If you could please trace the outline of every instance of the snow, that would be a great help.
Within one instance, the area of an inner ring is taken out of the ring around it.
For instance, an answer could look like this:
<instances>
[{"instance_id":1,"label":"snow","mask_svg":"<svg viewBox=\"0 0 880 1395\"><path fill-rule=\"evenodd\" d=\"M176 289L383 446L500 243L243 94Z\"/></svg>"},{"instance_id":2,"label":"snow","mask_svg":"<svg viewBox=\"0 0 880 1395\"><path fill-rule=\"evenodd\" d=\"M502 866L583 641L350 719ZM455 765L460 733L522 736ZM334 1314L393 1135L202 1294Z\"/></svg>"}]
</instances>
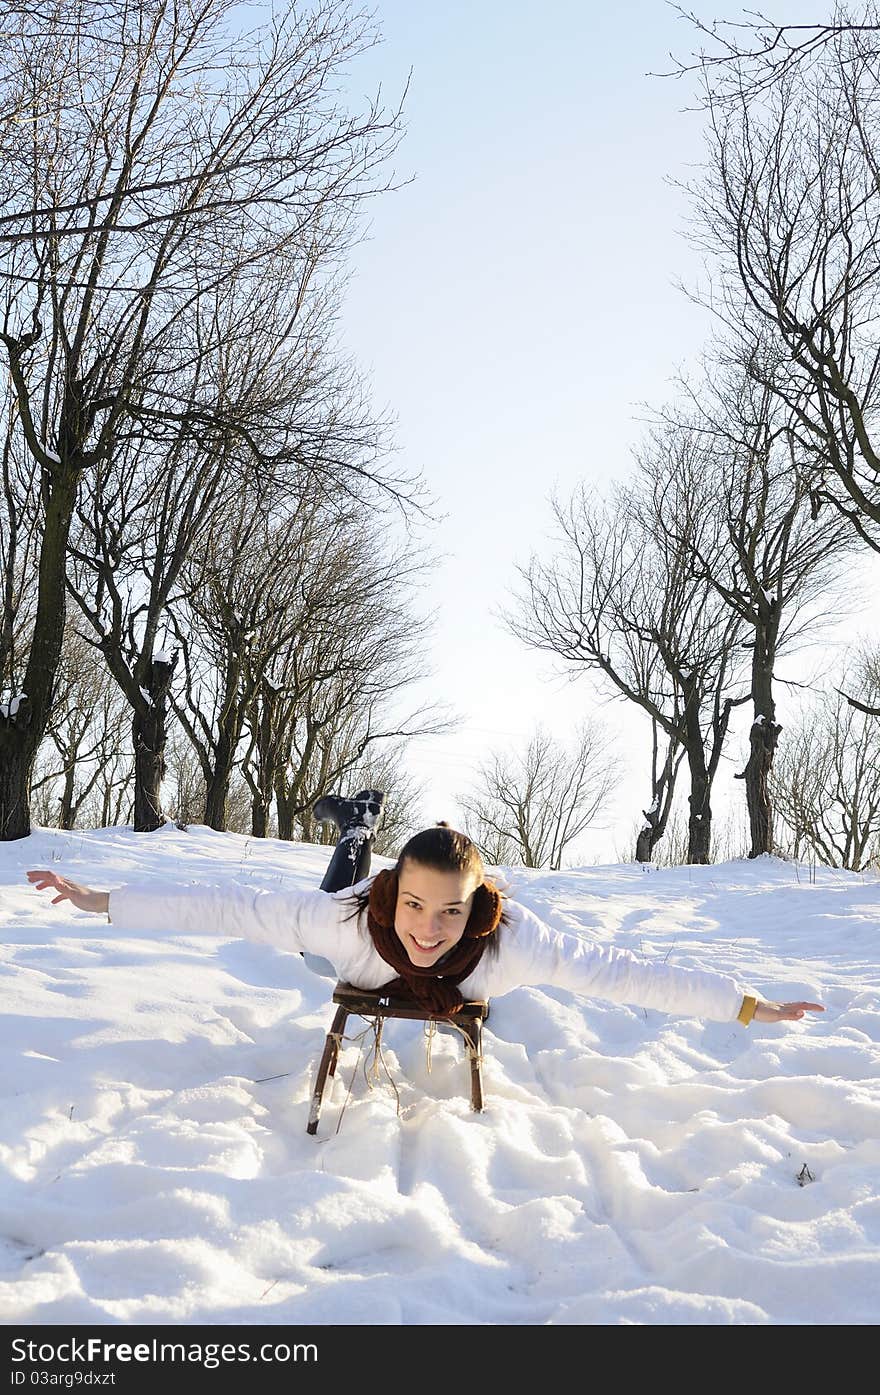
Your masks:
<instances>
[{"instance_id":1,"label":"snow","mask_svg":"<svg viewBox=\"0 0 880 1395\"><path fill-rule=\"evenodd\" d=\"M27 699L27 693L22 693L12 696L9 702L0 703L0 715L8 719L14 718L22 701Z\"/></svg>"},{"instance_id":2,"label":"snow","mask_svg":"<svg viewBox=\"0 0 880 1395\"><path fill-rule=\"evenodd\" d=\"M152 697L148 690L141 685L139 685L139 690L142 697L148 706L152 706L154 705Z\"/></svg>"},{"instance_id":3,"label":"snow","mask_svg":"<svg viewBox=\"0 0 880 1395\"><path fill-rule=\"evenodd\" d=\"M45 866L102 889L151 877L306 889L319 884L330 850L167 825L149 836L118 828L81 832L45 830L0 846L0 982L2 986L3 1106L0 1130L0 1322L7 1324L875 1324L880 1313L880 876L814 868L770 858L700 867L592 866L554 873L504 869L511 894L559 929L658 957L700 962L755 984L768 997L823 1001L827 1012L785 1025L706 1023L530 987L493 1000L484 1035L485 1112L470 1112L467 1070L456 1034L438 1030L428 1072L423 1024L394 1021L385 1026L383 1068L369 1089L358 1045L346 1042L315 1138L305 1133L314 1072L330 1019L332 981L311 973L301 957L243 940L123 931L29 886L24 871Z\"/></svg>"}]
</instances>

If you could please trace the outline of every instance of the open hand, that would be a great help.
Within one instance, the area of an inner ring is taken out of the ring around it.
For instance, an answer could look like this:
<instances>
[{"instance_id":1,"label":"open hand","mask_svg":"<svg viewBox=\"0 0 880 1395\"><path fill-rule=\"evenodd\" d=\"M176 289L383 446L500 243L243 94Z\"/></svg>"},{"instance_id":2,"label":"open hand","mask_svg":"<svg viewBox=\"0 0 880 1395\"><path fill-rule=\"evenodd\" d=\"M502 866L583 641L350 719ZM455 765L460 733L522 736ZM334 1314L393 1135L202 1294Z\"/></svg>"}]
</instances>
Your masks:
<instances>
[{"instance_id":1,"label":"open hand","mask_svg":"<svg viewBox=\"0 0 880 1395\"><path fill-rule=\"evenodd\" d=\"M39 890L51 889L60 893L52 899L52 904L56 904L68 898L80 910L105 914L109 907L109 893L97 891L81 885L50 870L29 870L26 874L29 881Z\"/></svg>"},{"instance_id":2,"label":"open hand","mask_svg":"<svg viewBox=\"0 0 880 1395\"><path fill-rule=\"evenodd\" d=\"M816 1003L804 1002L793 1002L779 1003L763 1001L759 999L756 1008L753 1020L767 1023L789 1020L801 1020L807 1011L823 1012L825 1007Z\"/></svg>"}]
</instances>

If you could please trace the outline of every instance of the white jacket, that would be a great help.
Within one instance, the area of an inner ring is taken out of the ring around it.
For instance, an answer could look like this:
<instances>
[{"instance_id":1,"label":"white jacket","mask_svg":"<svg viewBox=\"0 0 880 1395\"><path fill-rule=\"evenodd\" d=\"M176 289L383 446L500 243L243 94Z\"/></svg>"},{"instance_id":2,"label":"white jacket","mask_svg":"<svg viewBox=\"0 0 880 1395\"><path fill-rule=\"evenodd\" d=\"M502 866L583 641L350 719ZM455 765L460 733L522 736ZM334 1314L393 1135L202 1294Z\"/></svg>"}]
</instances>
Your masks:
<instances>
[{"instance_id":1,"label":"white jacket","mask_svg":"<svg viewBox=\"0 0 880 1395\"><path fill-rule=\"evenodd\" d=\"M340 978L358 987L375 989L397 977L395 970L375 951L366 924L366 915L356 916L351 892L368 886L370 879L339 892L256 889L232 883L218 887L163 885L126 886L110 892L109 916L113 923L127 929L239 936L288 951L312 953L330 960ZM474 972L457 986L465 998L488 999L524 986L552 985L582 995L682 1015L721 1021L735 1021L747 990L726 974L646 960L626 950L606 948L550 928L525 906L505 899L506 925L500 926L498 952L487 949Z\"/></svg>"}]
</instances>

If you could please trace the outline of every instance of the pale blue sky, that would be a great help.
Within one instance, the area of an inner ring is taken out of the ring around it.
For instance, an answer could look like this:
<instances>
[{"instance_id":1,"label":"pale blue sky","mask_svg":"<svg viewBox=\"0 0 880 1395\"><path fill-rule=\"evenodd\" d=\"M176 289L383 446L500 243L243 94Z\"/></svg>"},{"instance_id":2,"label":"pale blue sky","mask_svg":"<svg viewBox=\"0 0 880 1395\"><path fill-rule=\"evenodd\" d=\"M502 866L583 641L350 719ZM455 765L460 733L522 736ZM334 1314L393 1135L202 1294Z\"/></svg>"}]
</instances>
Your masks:
<instances>
[{"instance_id":1,"label":"pale blue sky","mask_svg":"<svg viewBox=\"0 0 880 1395\"><path fill-rule=\"evenodd\" d=\"M352 71L351 90L359 98L381 84L389 100L396 99L413 69L397 172L415 182L374 202L368 239L358 247L341 329L346 346L370 375L376 403L394 413L402 462L423 471L446 517L429 542L444 554L426 601L439 620L425 654L424 698L450 703L463 718L458 733L411 746L410 768L430 786L424 818L457 818L455 797L488 747L522 743L537 719L565 739L579 714L597 710L595 690L588 678L573 686L548 679L549 663L507 636L493 617L515 579L515 564L547 544L550 488L566 493L583 477L601 486L626 474L640 433L641 402L662 403L678 367L695 362L711 328L709 318L676 287L700 277L700 260L682 235L688 213L687 198L667 181L690 179L702 155L701 118L687 83L647 75L669 69L668 52L688 53L692 31L662 0L640 0L615 7L567 0L427 4L382 0L376 11L386 39ZM584 844L584 856L610 858L624 845L648 791L649 723L616 704L598 709L610 733L621 732L621 793L604 832ZM804 21L801 1L773 6L774 19ZM746 749L742 739L730 748L733 761Z\"/></svg>"}]
</instances>

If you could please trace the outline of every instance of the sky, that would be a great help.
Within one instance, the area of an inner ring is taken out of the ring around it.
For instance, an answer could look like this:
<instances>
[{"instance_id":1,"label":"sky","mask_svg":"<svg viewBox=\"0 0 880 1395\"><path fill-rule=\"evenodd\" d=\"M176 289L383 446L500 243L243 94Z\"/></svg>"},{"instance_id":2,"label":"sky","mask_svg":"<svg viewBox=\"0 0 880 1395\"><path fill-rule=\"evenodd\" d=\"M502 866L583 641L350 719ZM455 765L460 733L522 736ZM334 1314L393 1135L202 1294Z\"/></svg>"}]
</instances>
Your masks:
<instances>
[{"instance_id":1,"label":"sky","mask_svg":"<svg viewBox=\"0 0 880 1395\"><path fill-rule=\"evenodd\" d=\"M395 159L396 176L411 183L374 201L364 239L356 249L341 327L343 341L370 379L375 403L393 414L400 464L423 472L443 521L411 546L441 554L424 597L424 610L437 619L421 650L426 674L416 698L448 704L460 719L455 732L411 744L407 765L426 790L423 817L461 819L457 799L490 749L523 749L537 721L564 742L583 718L593 716L618 760L616 794L596 830L572 850L585 861L632 854L632 833L649 796L651 726L646 718L600 693L589 677L572 683L505 631L499 616L532 552L546 551L551 528L550 491L566 497L581 479L599 490L627 476L646 412L669 399L678 370L695 366L711 329L710 318L680 288L703 279L703 262L684 237L690 209L679 184L696 176L702 155L701 119L689 83L659 76L693 47L691 27L661 0L636 0L621 7L551 0L539 10L526 2L424 5L382 0L376 10L385 41L353 67L348 86L354 102L381 90L392 104L410 83L405 105L406 134ZM803 655L782 674L804 682L848 644L874 630L866 609L825 632L819 653ZM742 787L732 779L747 757L747 720L735 721L715 800L718 817L743 824ZM803 7L788 0L770 11L774 19L803 22ZM876 588L878 563L865 563L865 596ZM780 720L786 721L796 689L781 692ZM717 11L698 3L696 13L711 18Z\"/></svg>"},{"instance_id":2,"label":"sky","mask_svg":"<svg viewBox=\"0 0 880 1395\"><path fill-rule=\"evenodd\" d=\"M353 1019L314 1137L305 1132L315 1071L332 1014L332 980L312 974L299 954L234 936L188 933L159 919L136 931L52 901L25 880L26 869L47 867L109 892L123 884L228 886L314 891L327 858L324 848L169 825L147 836L121 827L68 833L48 828L0 847L0 1323L9 1334L48 1324L94 1327L173 1324L179 1342L187 1324L255 1325L876 1325L880 1315L880 973L877 968L880 878L764 858L699 867L604 866L559 873L508 869L507 892L561 933L673 965L720 971L767 998L821 1002L826 1012L771 1026L674 1016L542 985L493 997L483 1037L484 1111L472 1113L461 1043L441 1027L428 1050L421 1023L389 1021L384 1032L384 1068L368 1083L365 1023Z\"/></svg>"}]
</instances>

